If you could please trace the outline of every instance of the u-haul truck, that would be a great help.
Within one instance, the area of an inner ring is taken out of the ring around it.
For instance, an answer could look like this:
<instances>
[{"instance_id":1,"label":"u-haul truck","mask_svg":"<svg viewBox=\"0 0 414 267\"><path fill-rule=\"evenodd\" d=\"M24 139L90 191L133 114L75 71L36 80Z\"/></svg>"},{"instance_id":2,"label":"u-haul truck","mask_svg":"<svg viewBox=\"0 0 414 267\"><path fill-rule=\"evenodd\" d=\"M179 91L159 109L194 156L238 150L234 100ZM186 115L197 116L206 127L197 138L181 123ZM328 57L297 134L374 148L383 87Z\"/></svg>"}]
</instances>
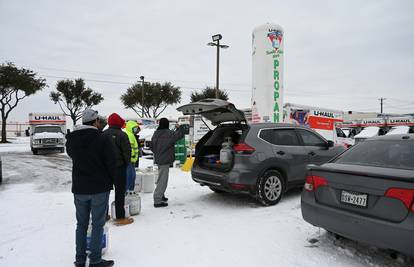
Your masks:
<instances>
[{"instance_id":1,"label":"u-haul truck","mask_svg":"<svg viewBox=\"0 0 414 267\"><path fill-rule=\"evenodd\" d=\"M59 113L29 113L30 137L30 144L33 154L38 154L39 150L56 150L64 154L65 148L66 117L66 115Z\"/></svg>"},{"instance_id":2,"label":"u-haul truck","mask_svg":"<svg viewBox=\"0 0 414 267\"><path fill-rule=\"evenodd\" d=\"M354 142L351 138L347 138L346 136L336 125L343 122L343 111L302 105L289 103L284 104L285 111L284 118L284 122L308 126L317 132L321 135L326 139L338 144L342 144L348 147L354 144Z\"/></svg>"}]
</instances>

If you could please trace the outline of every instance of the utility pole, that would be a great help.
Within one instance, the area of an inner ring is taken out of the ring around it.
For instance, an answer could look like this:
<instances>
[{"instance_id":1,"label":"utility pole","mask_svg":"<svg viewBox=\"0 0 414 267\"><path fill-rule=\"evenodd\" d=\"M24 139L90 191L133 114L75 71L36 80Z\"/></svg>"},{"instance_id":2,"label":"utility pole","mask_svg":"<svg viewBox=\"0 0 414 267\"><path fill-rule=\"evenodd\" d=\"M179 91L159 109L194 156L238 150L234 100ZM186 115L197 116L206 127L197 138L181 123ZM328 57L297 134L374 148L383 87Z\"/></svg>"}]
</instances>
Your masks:
<instances>
[{"instance_id":1,"label":"utility pole","mask_svg":"<svg viewBox=\"0 0 414 267\"><path fill-rule=\"evenodd\" d=\"M144 87L145 83L144 80L144 76L140 76L140 78L142 82L142 88L141 92L142 90L142 94L141 98L142 96L141 102L142 100L142 117L140 118L144 118Z\"/></svg>"},{"instance_id":2,"label":"utility pole","mask_svg":"<svg viewBox=\"0 0 414 267\"><path fill-rule=\"evenodd\" d=\"M380 100L380 104L381 108L380 111L381 109L381 114L383 114L383 103L385 99L386 101L386 98L381 98L377 100Z\"/></svg>"}]
</instances>

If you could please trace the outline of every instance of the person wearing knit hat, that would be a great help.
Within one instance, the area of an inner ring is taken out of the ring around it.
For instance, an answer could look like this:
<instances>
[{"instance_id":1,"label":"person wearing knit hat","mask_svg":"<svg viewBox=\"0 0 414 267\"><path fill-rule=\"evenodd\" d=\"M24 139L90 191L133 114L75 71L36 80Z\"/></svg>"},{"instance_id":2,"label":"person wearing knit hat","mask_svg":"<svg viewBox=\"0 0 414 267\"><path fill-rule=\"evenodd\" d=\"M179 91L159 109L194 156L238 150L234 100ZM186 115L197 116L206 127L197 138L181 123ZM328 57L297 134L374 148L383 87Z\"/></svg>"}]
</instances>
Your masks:
<instances>
[{"instance_id":1,"label":"person wearing knit hat","mask_svg":"<svg viewBox=\"0 0 414 267\"><path fill-rule=\"evenodd\" d=\"M154 201L154 207L157 208L164 207L168 206L168 198L165 197L165 192L168 186L169 170L170 165L175 161L174 149L175 143L180 139L184 137L185 133L185 128L183 125L179 127L174 131L169 129L169 120L166 118L161 118L159 122L159 126L153 135L151 142L151 149L154 155L154 163L158 165L158 179L156 183L157 185L153 195Z\"/></svg>"},{"instance_id":2,"label":"person wearing knit hat","mask_svg":"<svg viewBox=\"0 0 414 267\"><path fill-rule=\"evenodd\" d=\"M115 214L116 212L115 224L120 225L125 225L129 224L133 222L133 218L126 218L124 206L125 202L126 182L126 170L130 160L131 154L131 149L128 137L122 130L123 125L125 124L125 120L116 113L112 113L108 118L108 124L109 128L105 130L103 134L110 137L116 148L116 176L114 180L115 190Z\"/></svg>"},{"instance_id":3,"label":"person wearing knit hat","mask_svg":"<svg viewBox=\"0 0 414 267\"><path fill-rule=\"evenodd\" d=\"M72 192L74 196L74 201L76 213L76 235L75 239L76 247L76 252L74 265L77 267L84 267L87 259L87 232L89 223L91 222L92 230L89 248L89 266L94 267L113 266L115 261L102 259L102 240L104 231L105 219L108 209L109 194L113 186L113 182L116 176L115 171L115 148L111 140L102 134L100 119L97 111L90 109L86 109L82 115L82 125L76 125L73 131L66 136L66 147L67 153L72 160Z\"/></svg>"}]
</instances>

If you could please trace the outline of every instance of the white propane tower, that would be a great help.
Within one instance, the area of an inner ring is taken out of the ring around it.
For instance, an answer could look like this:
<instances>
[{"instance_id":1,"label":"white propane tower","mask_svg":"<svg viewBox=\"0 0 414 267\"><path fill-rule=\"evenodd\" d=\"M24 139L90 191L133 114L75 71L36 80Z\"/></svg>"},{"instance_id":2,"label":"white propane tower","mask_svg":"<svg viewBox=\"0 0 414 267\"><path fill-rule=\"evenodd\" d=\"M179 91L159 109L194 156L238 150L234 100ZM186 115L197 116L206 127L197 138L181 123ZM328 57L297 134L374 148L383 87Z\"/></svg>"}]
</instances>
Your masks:
<instances>
[{"instance_id":1,"label":"white propane tower","mask_svg":"<svg viewBox=\"0 0 414 267\"><path fill-rule=\"evenodd\" d=\"M268 23L257 27L253 30L252 41L252 64L253 68L252 73L252 123L265 122L283 122L283 100L284 88L283 84L284 52L284 33L282 27L276 24Z\"/></svg>"}]
</instances>

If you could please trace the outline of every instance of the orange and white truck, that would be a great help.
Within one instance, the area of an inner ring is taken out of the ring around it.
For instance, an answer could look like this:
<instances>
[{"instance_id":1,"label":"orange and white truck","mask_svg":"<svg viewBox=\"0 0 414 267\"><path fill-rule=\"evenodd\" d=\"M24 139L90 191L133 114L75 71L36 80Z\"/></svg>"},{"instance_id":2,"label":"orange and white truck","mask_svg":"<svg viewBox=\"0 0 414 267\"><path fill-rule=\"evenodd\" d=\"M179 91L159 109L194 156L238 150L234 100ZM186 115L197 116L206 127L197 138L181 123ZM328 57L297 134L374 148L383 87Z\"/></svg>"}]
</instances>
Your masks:
<instances>
[{"instance_id":1,"label":"orange and white truck","mask_svg":"<svg viewBox=\"0 0 414 267\"><path fill-rule=\"evenodd\" d=\"M66 118L65 114L57 113L29 113L30 137L30 144L33 154L37 154L41 150L56 150L62 153L65 151L65 144L66 122Z\"/></svg>"},{"instance_id":2,"label":"orange and white truck","mask_svg":"<svg viewBox=\"0 0 414 267\"><path fill-rule=\"evenodd\" d=\"M286 103L284 106L284 122L302 125L306 125L314 130L326 139L334 142L335 143L344 145L348 147L354 144L354 140L347 137L337 125L343 122L343 111L323 108L290 103Z\"/></svg>"}]
</instances>

